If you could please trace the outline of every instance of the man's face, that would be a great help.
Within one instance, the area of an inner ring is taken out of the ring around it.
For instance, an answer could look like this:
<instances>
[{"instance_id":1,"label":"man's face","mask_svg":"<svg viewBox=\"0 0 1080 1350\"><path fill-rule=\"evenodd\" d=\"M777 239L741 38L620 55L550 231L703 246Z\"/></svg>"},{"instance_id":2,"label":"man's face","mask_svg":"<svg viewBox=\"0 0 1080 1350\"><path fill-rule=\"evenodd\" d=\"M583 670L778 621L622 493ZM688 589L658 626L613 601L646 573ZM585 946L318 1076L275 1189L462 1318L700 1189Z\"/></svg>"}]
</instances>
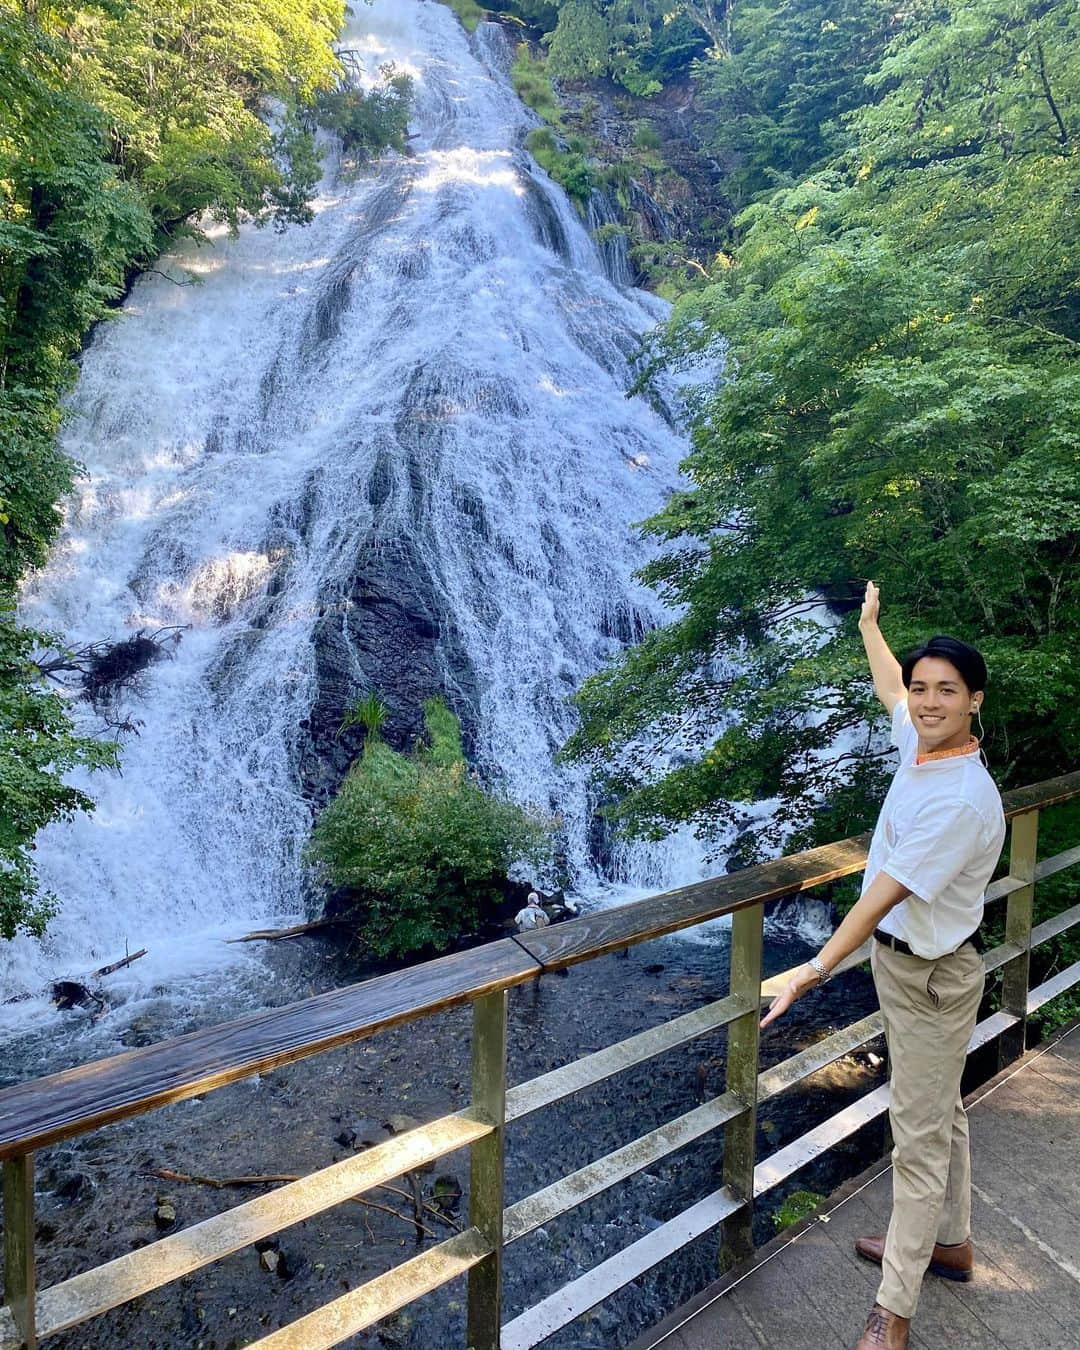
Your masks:
<instances>
[{"instance_id":1,"label":"man's face","mask_svg":"<svg viewBox=\"0 0 1080 1350\"><path fill-rule=\"evenodd\" d=\"M919 660L913 669L908 690L909 711L919 738L921 752L956 748L964 745L970 737L971 709L981 701L981 694L972 694L957 669L944 658L927 656Z\"/></svg>"}]
</instances>

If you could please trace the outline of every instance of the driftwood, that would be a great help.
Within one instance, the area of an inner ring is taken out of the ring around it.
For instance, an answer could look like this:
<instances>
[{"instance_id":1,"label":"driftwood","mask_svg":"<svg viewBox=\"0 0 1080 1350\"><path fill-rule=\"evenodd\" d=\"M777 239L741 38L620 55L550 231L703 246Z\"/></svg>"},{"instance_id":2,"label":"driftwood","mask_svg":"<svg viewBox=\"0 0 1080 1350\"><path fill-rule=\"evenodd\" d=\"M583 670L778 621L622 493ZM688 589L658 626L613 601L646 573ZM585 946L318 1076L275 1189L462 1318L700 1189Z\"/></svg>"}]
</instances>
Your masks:
<instances>
[{"instance_id":1,"label":"driftwood","mask_svg":"<svg viewBox=\"0 0 1080 1350\"><path fill-rule=\"evenodd\" d=\"M344 920L336 918L323 918L313 921L281 929L275 929L255 930L242 936L224 940L229 943L236 943L260 940L277 940L301 935L324 928L341 924Z\"/></svg>"},{"instance_id":2,"label":"driftwood","mask_svg":"<svg viewBox=\"0 0 1080 1350\"><path fill-rule=\"evenodd\" d=\"M92 972L87 978L89 979L102 978L130 965L134 962L147 954L148 950L144 948L122 959L107 965Z\"/></svg>"},{"instance_id":3,"label":"driftwood","mask_svg":"<svg viewBox=\"0 0 1080 1350\"><path fill-rule=\"evenodd\" d=\"M241 1177L215 1178L165 1169L153 1169L145 1174L168 1182L205 1185L215 1189L296 1182L302 1179L299 1174L263 1174ZM437 1237L436 1233L420 1221L417 1212L411 1217L390 1206L366 1199L360 1196L351 1196L350 1200L367 1208L386 1213L415 1225L418 1239L422 1236Z\"/></svg>"},{"instance_id":4,"label":"driftwood","mask_svg":"<svg viewBox=\"0 0 1080 1350\"><path fill-rule=\"evenodd\" d=\"M203 1185L216 1189L291 1182L299 1180L299 1176L295 1174L263 1174L240 1177L214 1178L197 1174L192 1174L166 1169L153 1169L147 1175L167 1181Z\"/></svg>"}]
</instances>

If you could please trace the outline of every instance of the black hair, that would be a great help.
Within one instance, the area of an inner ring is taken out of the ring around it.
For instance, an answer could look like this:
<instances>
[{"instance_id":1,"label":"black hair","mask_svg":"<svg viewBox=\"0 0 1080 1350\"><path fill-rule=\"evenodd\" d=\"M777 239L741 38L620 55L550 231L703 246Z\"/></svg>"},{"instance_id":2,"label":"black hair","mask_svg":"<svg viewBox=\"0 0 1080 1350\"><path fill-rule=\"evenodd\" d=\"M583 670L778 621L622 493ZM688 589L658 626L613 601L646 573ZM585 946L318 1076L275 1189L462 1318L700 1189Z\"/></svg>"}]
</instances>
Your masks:
<instances>
[{"instance_id":1,"label":"black hair","mask_svg":"<svg viewBox=\"0 0 1080 1350\"><path fill-rule=\"evenodd\" d=\"M946 660L957 669L969 691L973 693L985 690L988 674L985 660L977 649L958 639L945 635L936 635L906 655L901 665L903 683L906 689L910 687L913 670L918 661L926 657L934 657Z\"/></svg>"}]
</instances>

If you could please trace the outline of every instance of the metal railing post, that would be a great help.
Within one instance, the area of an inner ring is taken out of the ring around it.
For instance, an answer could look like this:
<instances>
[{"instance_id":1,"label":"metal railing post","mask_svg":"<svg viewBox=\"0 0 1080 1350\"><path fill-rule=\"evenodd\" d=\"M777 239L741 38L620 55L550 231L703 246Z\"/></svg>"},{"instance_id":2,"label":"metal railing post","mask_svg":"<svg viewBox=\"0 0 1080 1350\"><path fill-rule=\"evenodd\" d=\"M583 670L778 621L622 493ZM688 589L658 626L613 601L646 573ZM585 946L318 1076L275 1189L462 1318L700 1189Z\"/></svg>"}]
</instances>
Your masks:
<instances>
[{"instance_id":1,"label":"metal railing post","mask_svg":"<svg viewBox=\"0 0 1080 1350\"><path fill-rule=\"evenodd\" d=\"M496 1127L493 1133L472 1144L470 1160L470 1223L492 1244L493 1252L468 1272L467 1327L468 1350L499 1350L501 1318L501 1288L503 1241L507 994L503 991L477 998L473 1006L472 1069L472 1106Z\"/></svg>"},{"instance_id":2,"label":"metal railing post","mask_svg":"<svg viewBox=\"0 0 1080 1350\"><path fill-rule=\"evenodd\" d=\"M723 1150L723 1181L743 1202L741 1209L723 1223L720 1262L724 1271L753 1253L753 1210L756 1133L759 1031L764 907L760 903L733 913L731 938L730 993L746 1000L751 1011L732 1022L728 1030L726 1087L746 1104L742 1113L725 1126Z\"/></svg>"},{"instance_id":3,"label":"metal railing post","mask_svg":"<svg viewBox=\"0 0 1080 1350\"><path fill-rule=\"evenodd\" d=\"M1030 952L1035 886L1034 880L1038 837L1039 811L1035 810L1015 817L1011 821L1009 875L1029 883L1007 897L1005 942L1022 946L1022 952L1005 963L1003 968L1002 1009L1016 1016L1019 1020L1003 1033L999 1041L999 1069L1024 1054L1026 1046L1027 1002L1030 984Z\"/></svg>"},{"instance_id":4,"label":"metal railing post","mask_svg":"<svg viewBox=\"0 0 1080 1350\"><path fill-rule=\"evenodd\" d=\"M11 1311L18 1333L22 1336L24 1350L36 1350L37 1344L35 1317L35 1284L33 1154L23 1154L3 1163L4 1238L4 1301Z\"/></svg>"}]
</instances>

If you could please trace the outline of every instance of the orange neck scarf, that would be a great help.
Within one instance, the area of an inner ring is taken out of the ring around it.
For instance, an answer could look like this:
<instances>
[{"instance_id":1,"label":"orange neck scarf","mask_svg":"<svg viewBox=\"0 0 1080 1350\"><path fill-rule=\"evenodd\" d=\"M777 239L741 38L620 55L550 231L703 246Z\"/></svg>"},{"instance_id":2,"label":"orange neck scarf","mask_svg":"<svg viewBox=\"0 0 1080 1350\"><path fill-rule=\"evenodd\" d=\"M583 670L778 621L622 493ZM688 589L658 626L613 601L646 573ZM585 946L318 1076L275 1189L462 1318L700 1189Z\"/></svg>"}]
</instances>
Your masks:
<instances>
[{"instance_id":1,"label":"orange neck scarf","mask_svg":"<svg viewBox=\"0 0 1080 1350\"><path fill-rule=\"evenodd\" d=\"M935 750L921 755L917 755L915 760L916 766L932 761L972 754L978 752L980 745L979 739L972 735L966 744L954 748Z\"/></svg>"}]
</instances>

